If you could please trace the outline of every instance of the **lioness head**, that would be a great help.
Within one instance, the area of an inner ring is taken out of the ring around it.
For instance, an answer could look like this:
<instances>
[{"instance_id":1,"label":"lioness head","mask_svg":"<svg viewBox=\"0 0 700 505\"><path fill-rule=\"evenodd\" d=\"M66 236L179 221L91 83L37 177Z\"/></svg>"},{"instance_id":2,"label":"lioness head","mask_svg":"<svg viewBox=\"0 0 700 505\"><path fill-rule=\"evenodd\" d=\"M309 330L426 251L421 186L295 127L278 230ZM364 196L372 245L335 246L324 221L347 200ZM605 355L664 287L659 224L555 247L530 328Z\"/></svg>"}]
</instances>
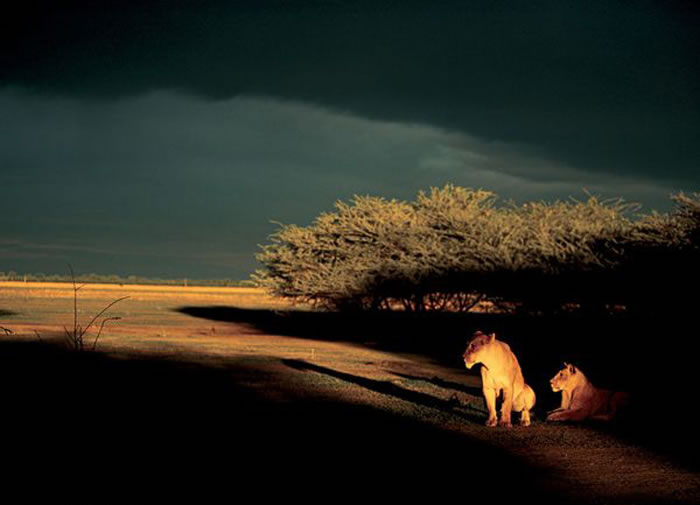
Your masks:
<instances>
[{"instance_id":1,"label":"lioness head","mask_svg":"<svg viewBox=\"0 0 700 505\"><path fill-rule=\"evenodd\" d=\"M576 376L579 372L575 366L564 362L564 368L559 371L550 381L551 387L554 392L558 392L564 390L570 390L572 383L576 380Z\"/></svg>"},{"instance_id":2,"label":"lioness head","mask_svg":"<svg viewBox=\"0 0 700 505\"><path fill-rule=\"evenodd\" d=\"M495 340L495 333L488 335L485 334L480 331L476 331L472 338L468 343L465 351L463 355L464 362L467 369L471 369L477 363L481 362L481 356L487 346Z\"/></svg>"}]
</instances>

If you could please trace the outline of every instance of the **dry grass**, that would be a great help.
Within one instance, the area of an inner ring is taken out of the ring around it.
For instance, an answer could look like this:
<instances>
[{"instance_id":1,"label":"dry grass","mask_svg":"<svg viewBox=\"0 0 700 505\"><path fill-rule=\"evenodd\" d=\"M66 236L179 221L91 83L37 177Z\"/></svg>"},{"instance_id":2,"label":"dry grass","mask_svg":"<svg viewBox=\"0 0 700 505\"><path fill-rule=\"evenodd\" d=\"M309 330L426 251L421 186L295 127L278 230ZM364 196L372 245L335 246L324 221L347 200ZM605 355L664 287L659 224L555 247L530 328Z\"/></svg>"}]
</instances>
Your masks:
<instances>
[{"instance_id":1,"label":"dry grass","mask_svg":"<svg viewBox=\"0 0 700 505\"><path fill-rule=\"evenodd\" d=\"M175 310L183 306L233 306L249 309L271 309L280 310L293 308L288 302L268 295L263 289L243 287L196 287L96 284L85 284L79 292L78 319L85 323L115 298L130 297L110 310L110 315L122 318L118 324L107 327L100 338L100 346L107 349L169 348L175 345L186 345L209 351L211 346L222 347L221 337L226 336L230 337L241 332L241 328L233 331L224 324L211 324L179 313ZM3 325L19 335L35 338L35 330L39 331L45 341L65 333L64 326L72 324L74 291L72 283L0 282L0 297L2 308L12 314L3 318ZM212 337L213 341L206 344L207 337Z\"/></svg>"},{"instance_id":2,"label":"dry grass","mask_svg":"<svg viewBox=\"0 0 700 505\"><path fill-rule=\"evenodd\" d=\"M263 289L252 287L209 287L154 285L134 285L87 283L83 289L84 291L97 292L142 293L154 293L159 297L170 295L178 296L196 294L208 295L235 296L245 299L250 299L267 304L278 304L280 300L266 294ZM44 296L68 297L72 296L72 282L36 282L2 281L0 285L0 291L11 289L28 290L27 293L36 294L40 293Z\"/></svg>"}]
</instances>

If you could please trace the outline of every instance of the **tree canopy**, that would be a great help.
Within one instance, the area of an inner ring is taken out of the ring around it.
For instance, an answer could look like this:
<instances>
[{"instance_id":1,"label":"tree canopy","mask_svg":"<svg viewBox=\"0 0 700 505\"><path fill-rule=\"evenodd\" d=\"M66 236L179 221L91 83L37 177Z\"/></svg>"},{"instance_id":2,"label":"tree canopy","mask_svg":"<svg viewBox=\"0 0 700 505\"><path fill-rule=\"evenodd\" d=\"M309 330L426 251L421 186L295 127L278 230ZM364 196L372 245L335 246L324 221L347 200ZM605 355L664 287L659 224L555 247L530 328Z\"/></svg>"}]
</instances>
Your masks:
<instances>
[{"instance_id":1,"label":"tree canopy","mask_svg":"<svg viewBox=\"0 0 700 505\"><path fill-rule=\"evenodd\" d=\"M468 311L483 301L510 309L559 310L564 306L599 307L641 303L640 283L648 278L648 290L661 289L666 275L677 275L681 268L692 268L697 254L700 196L675 195L676 209L672 214L637 216L638 207L620 199L603 201L592 195L585 201L530 202L520 205L502 201L492 192L449 185L420 192L414 202L407 202L371 196L357 196L350 202L337 202L334 212L320 214L310 226L281 225L257 257L264 267L254 275L255 281L279 295L334 310L351 309L376 310L402 309L412 311L439 310Z\"/></svg>"}]
</instances>

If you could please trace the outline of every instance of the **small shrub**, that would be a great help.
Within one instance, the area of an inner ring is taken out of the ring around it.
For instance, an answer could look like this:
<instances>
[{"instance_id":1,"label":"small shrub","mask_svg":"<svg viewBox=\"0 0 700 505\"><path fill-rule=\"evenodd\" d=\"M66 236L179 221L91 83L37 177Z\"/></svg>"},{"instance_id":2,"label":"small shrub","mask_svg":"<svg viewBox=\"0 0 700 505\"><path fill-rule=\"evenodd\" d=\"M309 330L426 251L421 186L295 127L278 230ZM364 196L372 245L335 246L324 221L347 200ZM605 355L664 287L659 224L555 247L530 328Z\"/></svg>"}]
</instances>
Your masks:
<instances>
[{"instance_id":1,"label":"small shrub","mask_svg":"<svg viewBox=\"0 0 700 505\"><path fill-rule=\"evenodd\" d=\"M82 327L78 322L78 291L85 285L77 286L72 267L70 267L73 284L74 303L73 320L73 326L71 330L64 326L65 333L68 344L73 350L81 352L85 350L85 337L88 331L95 325L99 318L113 306L120 302L129 298L129 296L122 297L115 300L110 303L94 316L86 326ZM119 317L108 317L103 319L99 326L99 330L93 342L92 350L95 350L98 341L107 322L122 319ZM40 338L39 334L36 335Z\"/></svg>"}]
</instances>

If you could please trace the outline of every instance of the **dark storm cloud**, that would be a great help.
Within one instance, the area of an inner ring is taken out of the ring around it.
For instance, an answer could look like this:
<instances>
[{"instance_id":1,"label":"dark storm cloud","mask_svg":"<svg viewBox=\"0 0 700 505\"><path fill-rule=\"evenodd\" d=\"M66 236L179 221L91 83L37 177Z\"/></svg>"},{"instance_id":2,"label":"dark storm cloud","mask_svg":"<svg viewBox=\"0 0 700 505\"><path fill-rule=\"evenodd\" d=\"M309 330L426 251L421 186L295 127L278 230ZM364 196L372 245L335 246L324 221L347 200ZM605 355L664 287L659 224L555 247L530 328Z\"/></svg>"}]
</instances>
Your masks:
<instances>
[{"instance_id":1,"label":"dark storm cloud","mask_svg":"<svg viewBox=\"0 0 700 505\"><path fill-rule=\"evenodd\" d=\"M241 1L237 2L142 1L127 7L124 2L72 2L68 8L32 3L25 13L4 16L0 82L48 94L111 100L159 89L171 89L217 100L245 94L264 95L320 104L369 118L436 125L488 139L528 145L549 157L583 171L654 177L698 187L700 153L698 39L698 9L689 2L665 1L620 2L611 0L568 2L556 0L517 2L471 1L451 2L373 1L347 2Z\"/></svg>"},{"instance_id":2,"label":"dark storm cloud","mask_svg":"<svg viewBox=\"0 0 700 505\"><path fill-rule=\"evenodd\" d=\"M0 91L0 117L11 118L0 140L0 229L0 270L63 272L69 262L86 271L173 277L247 277L255 267L254 253L276 228L270 221L306 224L321 212L331 210L336 199L349 200L356 193L412 200L419 190L448 183L491 189L507 199L553 199L582 194L583 186L603 196L622 196L656 209L667 205L671 188L650 180L630 180L609 175L595 176L539 156L517 145L489 142L461 133L428 126L372 120L303 103L248 97L208 102L186 95L162 91L116 101L91 101L30 96L25 93Z\"/></svg>"}]
</instances>

